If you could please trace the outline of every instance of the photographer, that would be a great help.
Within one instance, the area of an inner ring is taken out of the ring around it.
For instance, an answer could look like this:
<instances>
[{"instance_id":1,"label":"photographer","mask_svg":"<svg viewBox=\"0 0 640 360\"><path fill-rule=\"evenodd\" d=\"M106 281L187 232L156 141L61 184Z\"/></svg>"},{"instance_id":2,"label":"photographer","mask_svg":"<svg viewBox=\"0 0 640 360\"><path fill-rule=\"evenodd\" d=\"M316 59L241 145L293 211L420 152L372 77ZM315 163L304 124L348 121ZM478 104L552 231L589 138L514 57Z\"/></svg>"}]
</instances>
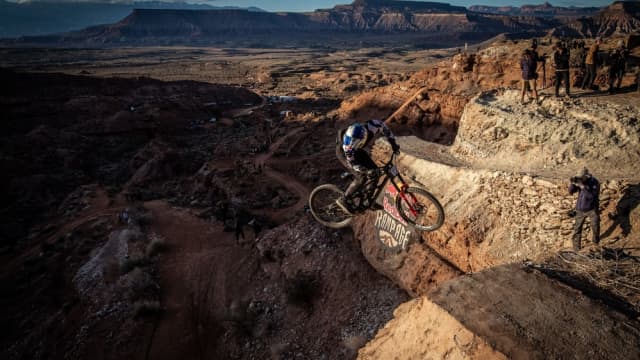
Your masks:
<instances>
[{"instance_id":1,"label":"photographer","mask_svg":"<svg viewBox=\"0 0 640 360\"><path fill-rule=\"evenodd\" d=\"M575 212L575 223L573 237L573 247L576 252L580 250L581 246L581 240L582 228L586 218L589 216L592 233L592 242L597 245L599 242L600 229L599 206L599 199L600 185L597 179L590 174L586 168L578 175L570 179L569 192L571 194L579 191Z\"/></svg>"}]
</instances>

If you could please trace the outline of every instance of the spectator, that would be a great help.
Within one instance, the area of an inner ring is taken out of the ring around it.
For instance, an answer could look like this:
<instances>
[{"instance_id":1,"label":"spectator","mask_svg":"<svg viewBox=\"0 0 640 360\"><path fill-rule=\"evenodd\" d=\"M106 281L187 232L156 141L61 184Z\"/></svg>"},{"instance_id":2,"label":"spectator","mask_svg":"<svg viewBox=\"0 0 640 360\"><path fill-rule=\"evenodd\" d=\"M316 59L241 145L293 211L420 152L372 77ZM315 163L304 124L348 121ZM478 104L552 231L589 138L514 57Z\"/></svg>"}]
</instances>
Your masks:
<instances>
[{"instance_id":1,"label":"spectator","mask_svg":"<svg viewBox=\"0 0 640 360\"><path fill-rule=\"evenodd\" d=\"M555 46L553 56L554 60L555 72L555 97L559 97L559 92L560 84L564 81L565 91L565 96L570 97L569 70L569 53L567 49L562 42L558 42Z\"/></svg>"},{"instance_id":2,"label":"spectator","mask_svg":"<svg viewBox=\"0 0 640 360\"><path fill-rule=\"evenodd\" d=\"M609 85L608 90L609 94L613 94L615 91L620 89L622 78L624 75L626 64L626 60L629 54L629 50L625 47L624 43L621 39L618 43L616 48L612 49L609 55Z\"/></svg>"},{"instance_id":3,"label":"spectator","mask_svg":"<svg viewBox=\"0 0 640 360\"><path fill-rule=\"evenodd\" d=\"M578 252L581 247L581 240L582 228L586 218L589 216L592 234L592 242L597 245L600 239L599 195L600 189L600 185L597 179L590 174L586 168L579 175L571 178L571 183L569 187L569 193L572 194L578 191L578 197L575 212L575 223L573 235L573 249Z\"/></svg>"},{"instance_id":4,"label":"spectator","mask_svg":"<svg viewBox=\"0 0 640 360\"><path fill-rule=\"evenodd\" d=\"M525 93L528 93L529 89L533 91L535 101L538 102L538 96L536 87L535 74L535 69L536 63L531 53L531 49L525 49L521 58L520 63L521 70L522 74L522 84L521 99L521 103L524 104Z\"/></svg>"},{"instance_id":5,"label":"spectator","mask_svg":"<svg viewBox=\"0 0 640 360\"><path fill-rule=\"evenodd\" d=\"M581 88L584 89L593 89L593 85L597 75L597 70L598 56L599 46L601 43L601 38L596 38L595 42L589 49L586 56L585 61L586 74L583 80Z\"/></svg>"}]
</instances>

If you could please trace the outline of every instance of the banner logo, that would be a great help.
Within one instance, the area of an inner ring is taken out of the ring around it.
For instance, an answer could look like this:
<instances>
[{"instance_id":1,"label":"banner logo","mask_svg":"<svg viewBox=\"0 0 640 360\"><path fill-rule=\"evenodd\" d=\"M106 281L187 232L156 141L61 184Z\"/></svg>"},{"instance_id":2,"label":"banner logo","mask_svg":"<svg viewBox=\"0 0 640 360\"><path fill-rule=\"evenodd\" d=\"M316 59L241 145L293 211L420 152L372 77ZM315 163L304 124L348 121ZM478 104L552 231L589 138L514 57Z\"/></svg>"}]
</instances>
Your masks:
<instances>
[{"instance_id":1,"label":"banner logo","mask_svg":"<svg viewBox=\"0 0 640 360\"><path fill-rule=\"evenodd\" d=\"M400 248L406 250L414 231L400 215L395 205L395 199L398 193L395 187L389 183L385 188L377 202L382 204L383 209L376 212L375 226L378 231L378 238L386 247L395 249Z\"/></svg>"}]
</instances>

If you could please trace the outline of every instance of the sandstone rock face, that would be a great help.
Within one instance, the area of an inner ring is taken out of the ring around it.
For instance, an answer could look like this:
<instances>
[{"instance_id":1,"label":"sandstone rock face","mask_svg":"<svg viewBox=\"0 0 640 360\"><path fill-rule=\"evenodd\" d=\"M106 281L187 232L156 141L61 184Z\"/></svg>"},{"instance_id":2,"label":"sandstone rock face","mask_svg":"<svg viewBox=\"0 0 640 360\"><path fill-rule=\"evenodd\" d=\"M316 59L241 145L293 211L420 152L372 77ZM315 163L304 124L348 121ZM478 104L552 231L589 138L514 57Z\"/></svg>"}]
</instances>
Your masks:
<instances>
[{"instance_id":1,"label":"sandstone rock face","mask_svg":"<svg viewBox=\"0 0 640 360\"><path fill-rule=\"evenodd\" d=\"M364 256L376 270L392 280L413 296L418 296L426 293L443 282L461 275L463 272L453 264L442 257L439 253L428 247L417 244L410 245L408 251L396 251L388 249L378 238L374 227L375 214L368 214L367 216L361 217L356 220L353 227L355 237L359 239Z\"/></svg>"},{"instance_id":2,"label":"sandstone rock face","mask_svg":"<svg viewBox=\"0 0 640 360\"><path fill-rule=\"evenodd\" d=\"M398 139L404 154L399 159L400 170L415 184L425 187L439 199L445 210L445 223L438 231L422 234L421 240L410 245L405 253L390 252L371 231L376 214L371 212L354 222L354 233L361 242L364 254L372 265L414 296L426 294L443 282L467 272L475 272L492 266L528 259L542 259L562 249L570 248L574 222L568 212L575 207L576 196L568 193L569 178L586 166L601 182L600 206L601 218L601 234L605 242L633 241L634 233L627 231L638 221L636 180L635 165L640 157L638 111L635 106L600 103L590 103L585 99L560 100L547 98L539 105L520 105L517 91L483 92L468 104L461 118L457 138L451 147L424 142L412 136ZM583 232L584 244L590 245L591 229L587 226ZM374 148L374 156L384 157L384 145ZM420 103L430 102L424 96Z\"/></svg>"},{"instance_id":3,"label":"sandstone rock face","mask_svg":"<svg viewBox=\"0 0 640 360\"><path fill-rule=\"evenodd\" d=\"M402 153L397 163L406 180L429 189L439 200L445 209L445 224L435 232L424 233L401 254L386 248L370 231L376 214L367 214L353 223L354 235L360 240L366 259L377 269L417 298L396 310L395 319L358 353L361 359L405 358L412 359L456 357L465 359L504 358L631 358L637 354L640 324L633 314L628 319L606 301L604 306L587 291L584 295L553 280L564 270L551 271L532 265L520 266L513 262L545 262L571 245L574 220L568 213L575 206L576 196L568 193L569 178L586 166L600 181L601 246L620 250L634 247L639 239L636 225L640 219L637 165L640 156L638 115L640 110L634 103L595 101L587 97L569 99L543 98L540 104L521 104L519 90L483 91L469 101L461 115L456 138L451 146L429 143L412 136L400 137ZM479 55L481 65L499 75L490 80L481 79L468 69L468 58L463 54L452 61L413 77L407 84L395 85L397 91L405 89L407 94L437 82L441 85L449 79L476 81L470 89L479 89L518 75L503 63L490 64L488 59L498 57L511 62L515 60L499 47L492 47ZM457 88L426 92L414 105L425 111L442 111L435 98L452 100L454 93L464 100L467 93ZM576 255L588 259L601 251L591 246L591 228L583 229L583 247L589 248ZM384 145L374 148L374 157L384 159ZM412 106L406 106L399 118L406 116L411 120ZM632 294L624 298L632 307L638 304ZM585 290L574 277L568 284ZM603 340L601 330L611 334Z\"/></svg>"},{"instance_id":4,"label":"sandstone rock face","mask_svg":"<svg viewBox=\"0 0 640 360\"><path fill-rule=\"evenodd\" d=\"M552 169L554 174L567 177L587 166L597 177L628 177L634 175L634 168L640 158L640 123L638 116L640 109L637 105L619 105L593 102L586 98L571 99L567 101L546 97L539 106L532 104L520 105L518 91L492 91L485 92L471 100L466 106L452 151L457 156L484 168L503 169L538 174L548 173Z\"/></svg>"},{"instance_id":5,"label":"sandstone rock face","mask_svg":"<svg viewBox=\"0 0 640 360\"><path fill-rule=\"evenodd\" d=\"M567 212L575 207L576 195L568 194L568 180L482 169L473 169L446 154L447 146L425 147L422 142L414 138L401 138L400 142L402 149L408 153L399 159L400 170L414 183L426 188L438 198L445 210L445 224L438 230L431 233L422 233L422 243L417 242L409 246L406 253L398 254L388 252L370 231L376 213L370 213L355 221L354 233L361 242L365 256L374 267L414 295L426 294L443 281L467 272L475 272L492 266L528 259L541 259L559 250L571 247L571 238L574 220ZM627 200L631 205L638 187L633 182L617 180L603 180L601 186L601 233L612 239L617 239L622 231L614 215L627 210L619 210ZM630 226L637 221L640 211L633 208L629 214ZM585 228L583 234L584 244L590 243L590 229Z\"/></svg>"},{"instance_id":6,"label":"sandstone rock face","mask_svg":"<svg viewBox=\"0 0 640 360\"><path fill-rule=\"evenodd\" d=\"M632 359L636 357L640 340L638 320L629 319L605 306L547 278L543 275L520 265L513 264L494 268L474 275L461 277L445 283L429 296L413 300L400 306L394 313L394 319L377 334L376 338L359 351L358 359L388 359L392 358L413 359L439 358L474 359L495 359L606 358Z\"/></svg>"}]
</instances>

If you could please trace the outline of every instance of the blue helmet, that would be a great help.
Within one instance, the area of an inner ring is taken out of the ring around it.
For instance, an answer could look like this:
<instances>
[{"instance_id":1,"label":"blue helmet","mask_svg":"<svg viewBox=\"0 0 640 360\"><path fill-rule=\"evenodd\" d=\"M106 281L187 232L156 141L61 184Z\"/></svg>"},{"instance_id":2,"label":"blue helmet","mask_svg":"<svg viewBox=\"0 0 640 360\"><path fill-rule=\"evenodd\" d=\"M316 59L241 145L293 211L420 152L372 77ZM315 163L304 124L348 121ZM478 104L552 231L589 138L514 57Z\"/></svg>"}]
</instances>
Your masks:
<instances>
[{"instance_id":1,"label":"blue helmet","mask_svg":"<svg viewBox=\"0 0 640 360\"><path fill-rule=\"evenodd\" d=\"M350 126L345 133L343 145L354 145L360 143L365 143L368 137L368 131L363 125L359 123L355 123Z\"/></svg>"}]
</instances>

